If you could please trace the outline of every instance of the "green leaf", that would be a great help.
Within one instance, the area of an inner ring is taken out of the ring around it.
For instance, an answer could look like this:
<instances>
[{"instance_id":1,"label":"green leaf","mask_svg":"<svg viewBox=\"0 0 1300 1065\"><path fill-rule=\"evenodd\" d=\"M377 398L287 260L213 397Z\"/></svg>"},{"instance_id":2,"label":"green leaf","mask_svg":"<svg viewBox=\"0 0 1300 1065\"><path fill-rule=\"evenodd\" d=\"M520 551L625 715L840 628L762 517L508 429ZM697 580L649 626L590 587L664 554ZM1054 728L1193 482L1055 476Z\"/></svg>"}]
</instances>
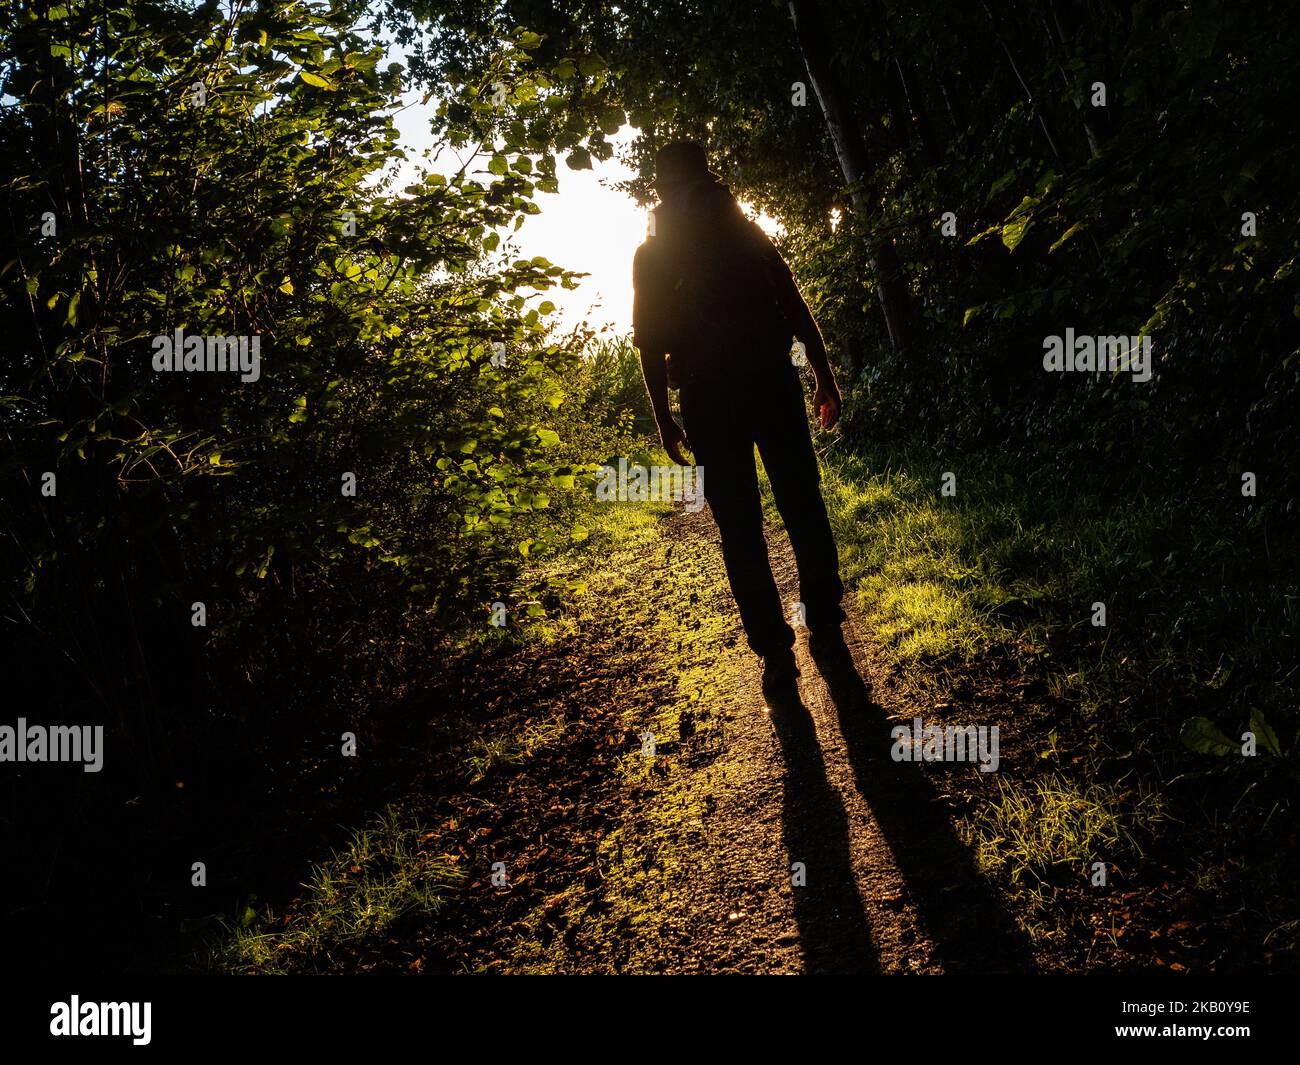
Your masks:
<instances>
[{"instance_id":1,"label":"green leaf","mask_svg":"<svg viewBox=\"0 0 1300 1065\"><path fill-rule=\"evenodd\" d=\"M1240 746L1228 737L1210 719L1200 716L1196 716L1185 720L1180 733L1180 741L1188 748L1199 753L1225 756L1239 752Z\"/></svg>"},{"instance_id":2,"label":"green leaf","mask_svg":"<svg viewBox=\"0 0 1300 1065\"><path fill-rule=\"evenodd\" d=\"M973 246L983 240L995 234L1001 234L1001 227L997 225L993 225L978 233L973 236L966 242L966 246Z\"/></svg>"},{"instance_id":3,"label":"green leaf","mask_svg":"<svg viewBox=\"0 0 1300 1065\"><path fill-rule=\"evenodd\" d=\"M581 147L576 147L566 156L566 166L573 170L592 169L592 164L590 153L585 149Z\"/></svg>"},{"instance_id":4,"label":"green leaf","mask_svg":"<svg viewBox=\"0 0 1300 1065\"><path fill-rule=\"evenodd\" d=\"M1250 731L1254 733L1258 743L1273 756L1282 756L1282 749L1277 734L1268 723L1261 712L1257 708L1253 708L1250 715Z\"/></svg>"},{"instance_id":5,"label":"green leaf","mask_svg":"<svg viewBox=\"0 0 1300 1065\"><path fill-rule=\"evenodd\" d=\"M992 183L986 196L986 203L1015 180L1016 174L1015 168L1013 168Z\"/></svg>"},{"instance_id":6,"label":"green leaf","mask_svg":"<svg viewBox=\"0 0 1300 1065\"><path fill-rule=\"evenodd\" d=\"M270 563L275 551L274 545L269 546L263 559L256 573L257 579L265 579L268 571Z\"/></svg>"},{"instance_id":7,"label":"green leaf","mask_svg":"<svg viewBox=\"0 0 1300 1065\"><path fill-rule=\"evenodd\" d=\"M1032 220L1027 217L1020 217L1005 224L1001 230L1001 237L1002 241L1009 251L1014 251L1022 241L1028 229L1032 224Z\"/></svg>"},{"instance_id":8,"label":"green leaf","mask_svg":"<svg viewBox=\"0 0 1300 1065\"><path fill-rule=\"evenodd\" d=\"M330 80L317 74L305 71L301 71L299 77L306 83L313 86L331 91L334 91L336 87Z\"/></svg>"},{"instance_id":9,"label":"green leaf","mask_svg":"<svg viewBox=\"0 0 1300 1065\"><path fill-rule=\"evenodd\" d=\"M1077 222L1068 228L1049 248L1049 253L1054 251L1062 245L1084 226L1082 222Z\"/></svg>"},{"instance_id":10,"label":"green leaf","mask_svg":"<svg viewBox=\"0 0 1300 1065\"><path fill-rule=\"evenodd\" d=\"M626 117L622 109L615 106L603 109L598 118L599 127L604 134L612 136L621 129L625 121Z\"/></svg>"}]
</instances>

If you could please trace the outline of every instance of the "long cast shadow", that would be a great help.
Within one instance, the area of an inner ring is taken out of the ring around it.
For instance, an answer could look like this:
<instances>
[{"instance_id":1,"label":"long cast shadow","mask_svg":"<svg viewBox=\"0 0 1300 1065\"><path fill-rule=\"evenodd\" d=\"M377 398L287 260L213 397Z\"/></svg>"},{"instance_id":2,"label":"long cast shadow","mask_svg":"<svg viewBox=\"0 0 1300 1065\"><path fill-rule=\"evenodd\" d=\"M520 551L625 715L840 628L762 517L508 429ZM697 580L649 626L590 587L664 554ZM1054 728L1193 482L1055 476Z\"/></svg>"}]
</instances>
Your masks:
<instances>
[{"instance_id":1,"label":"long cast shadow","mask_svg":"<svg viewBox=\"0 0 1300 1065\"><path fill-rule=\"evenodd\" d=\"M806 885L792 887L796 918L807 973L879 973L879 959L852 870L847 815L828 778L811 716L792 684L788 689L768 693L767 701L786 765L783 801L783 838L791 864L802 863L806 871Z\"/></svg>"},{"instance_id":2,"label":"long cast shadow","mask_svg":"<svg viewBox=\"0 0 1300 1065\"><path fill-rule=\"evenodd\" d=\"M969 851L956 836L947 810L917 764L893 761L889 754L893 744L888 716L874 701L854 665L837 655L814 655L835 706L856 787L870 807L890 846L928 936L934 941L936 958L948 973L1005 973L1033 972L1034 966L1028 940L1000 903L988 882L977 873Z\"/></svg>"}]
</instances>

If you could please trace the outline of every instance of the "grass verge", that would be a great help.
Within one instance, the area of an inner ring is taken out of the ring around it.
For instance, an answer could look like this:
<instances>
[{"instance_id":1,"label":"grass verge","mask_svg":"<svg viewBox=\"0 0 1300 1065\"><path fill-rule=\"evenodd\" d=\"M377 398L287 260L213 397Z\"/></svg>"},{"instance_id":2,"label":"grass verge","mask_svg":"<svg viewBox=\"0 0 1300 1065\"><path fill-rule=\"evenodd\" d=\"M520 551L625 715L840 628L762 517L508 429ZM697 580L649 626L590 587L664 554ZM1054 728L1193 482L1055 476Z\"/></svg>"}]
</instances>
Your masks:
<instances>
[{"instance_id":1,"label":"grass verge","mask_svg":"<svg viewBox=\"0 0 1300 1065\"><path fill-rule=\"evenodd\" d=\"M1081 882L1099 856L1129 873L1127 887L1143 879L1183 894L1182 903L1228 935L1247 932L1263 955L1263 939L1294 949L1293 907L1277 907L1295 837L1277 818L1292 809L1296 768L1297 624L1300 620L1300 558L1292 525L1240 495L1228 477L1222 484L1171 485L1165 495L1115 496L1102 474L1089 483L1059 475L1051 463L1013 464L995 453L952 458L882 452L824 456L824 492L836 531L845 579L892 667L920 705L951 706L982 692L991 696L982 711L1009 717L1004 733L1021 725L1028 753L978 796L958 826L983 867L1021 898L1025 927L1046 936L1061 930L1045 917ZM1240 757L1246 732L1256 736L1256 757Z\"/></svg>"}]
</instances>

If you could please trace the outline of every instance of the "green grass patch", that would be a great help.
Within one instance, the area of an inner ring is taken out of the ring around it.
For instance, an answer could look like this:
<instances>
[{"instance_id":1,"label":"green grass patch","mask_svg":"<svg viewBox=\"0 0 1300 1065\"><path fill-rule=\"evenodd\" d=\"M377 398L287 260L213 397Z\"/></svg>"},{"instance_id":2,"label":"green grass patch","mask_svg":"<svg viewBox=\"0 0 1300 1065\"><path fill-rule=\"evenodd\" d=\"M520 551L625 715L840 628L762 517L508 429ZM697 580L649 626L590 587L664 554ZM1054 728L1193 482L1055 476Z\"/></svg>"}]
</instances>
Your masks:
<instances>
[{"instance_id":1,"label":"green grass patch","mask_svg":"<svg viewBox=\"0 0 1300 1065\"><path fill-rule=\"evenodd\" d=\"M247 906L237 922L227 922L226 933L212 950L208 967L224 972L274 974L338 971L341 952L365 939L386 934L403 917L437 913L448 895L463 883L465 876L452 857L438 854L425 846L432 837L419 822L390 806L371 825L355 830L347 844L313 869L293 910L281 916Z\"/></svg>"},{"instance_id":2,"label":"green grass patch","mask_svg":"<svg viewBox=\"0 0 1300 1065\"><path fill-rule=\"evenodd\" d=\"M538 749L557 739L563 732L563 722L546 722L528 726L518 733L491 737L479 737L472 741L466 756L466 761L472 784L482 780L499 767L517 767L526 763Z\"/></svg>"},{"instance_id":3,"label":"green grass patch","mask_svg":"<svg viewBox=\"0 0 1300 1065\"><path fill-rule=\"evenodd\" d=\"M971 816L960 820L957 828L965 842L973 848L981 872L1006 873L1014 884L1026 878L1046 879L1063 868L1076 875L1090 874L1092 864L1098 860L1108 863L1143 854L1141 839L1154 833L1164 816L1159 794L1130 787L1095 784L1081 786L1054 772L1024 785L999 777L996 784L998 794Z\"/></svg>"},{"instance_id":4,"label":"green grass patch","mask_svg":"<svg viewBox=\"0 0 1300 1065\"><path fill-rule=\"evenodd\" d=\"M1297 659L1294 635L1300 622L1300 558L1277 531L1253 520L1237 496L1173 485L1167 497L1109 499L1077 481L1056 476L1048 463L1030 472L1010 467L994 455L963 456L942 465L930 458L879 456L833 458L826 463L824 490L840 546L844 575L888 654L918 688L944 687L978 655L994 652L1044 674L1055 696L1143 731L1178 701L1219 722L1232 735L1257 707L1289 737L1294 731ZM941 495L944 472L955 475L956 495ZM1105 626L1093 625L1097 603L1105 605Z\"/></svg>"}]
</instances>

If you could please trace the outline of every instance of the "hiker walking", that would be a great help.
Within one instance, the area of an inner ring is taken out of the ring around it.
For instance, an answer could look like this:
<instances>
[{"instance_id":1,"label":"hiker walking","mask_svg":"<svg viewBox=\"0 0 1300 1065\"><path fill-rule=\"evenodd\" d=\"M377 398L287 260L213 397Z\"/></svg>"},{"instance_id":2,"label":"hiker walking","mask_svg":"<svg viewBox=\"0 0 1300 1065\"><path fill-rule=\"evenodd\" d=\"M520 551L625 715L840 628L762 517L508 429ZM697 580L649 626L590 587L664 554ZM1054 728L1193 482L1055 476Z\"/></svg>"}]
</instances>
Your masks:
<instances>
[{"instance_id":1,"label":"hiker walking","mask_svg":"<svg viewBox=\"0 0 1300 1065\"><path fill-rule=\"evenodd\" d=\"M684 140L666 146L657 155L654 188L661 202L652 215L651 233L634 258L634 338L663 445L673 462L686 466L685 446L708 472L704 494L718 525L727 574L750 648L764 659L763 689L790 686L799 674L793 649L795 634L786 618L769 562L754 454L756 444L797 560L803 611L814 656L844 648L840 627L844 617L836 546L820 490L820 473L810 434L800 375L791 358L792 336L802 342L816 381L814 404L827 428L839 417L841 401L822 336L782 257L763 232L745 217L726 185L708 167L703 147ZM684 429L675 422L669 404L669 382L678 389Z\"/></svg>"}]
</instances>

